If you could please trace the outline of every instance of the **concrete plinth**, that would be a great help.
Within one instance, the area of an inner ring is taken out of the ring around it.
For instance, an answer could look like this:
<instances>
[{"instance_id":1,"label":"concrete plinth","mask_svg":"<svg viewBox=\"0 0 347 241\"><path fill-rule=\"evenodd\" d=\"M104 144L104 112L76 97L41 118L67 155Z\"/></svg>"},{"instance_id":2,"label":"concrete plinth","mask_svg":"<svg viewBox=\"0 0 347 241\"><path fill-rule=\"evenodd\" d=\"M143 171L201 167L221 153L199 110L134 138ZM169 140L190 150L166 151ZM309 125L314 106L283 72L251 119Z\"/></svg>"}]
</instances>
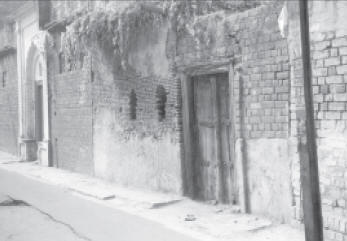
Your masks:
<instances>
[{"instance_id":1,"label":"concrete plinth","mask_svg":"<svg viewBox=\"0 0 347 241\"><path fill-rule=\"evenodd\" d=\"M37 145L37 158L39 161L40 165L45 166L49 166L49 141L45 140L46 141L38 142Z\"/></svg>"},{"instance_id":2,"label":"concrete plinth","mask_svg":"<svg viewBox=\"0 0 347 241\"><path fill-rule=\"evenodd\" d=\"M20 139L19 142L19 155L20 161L35 161L37 158L37 154L36 152L37 148L37 144L35 140L31 139Z\"/></svg>"}]
</instances>

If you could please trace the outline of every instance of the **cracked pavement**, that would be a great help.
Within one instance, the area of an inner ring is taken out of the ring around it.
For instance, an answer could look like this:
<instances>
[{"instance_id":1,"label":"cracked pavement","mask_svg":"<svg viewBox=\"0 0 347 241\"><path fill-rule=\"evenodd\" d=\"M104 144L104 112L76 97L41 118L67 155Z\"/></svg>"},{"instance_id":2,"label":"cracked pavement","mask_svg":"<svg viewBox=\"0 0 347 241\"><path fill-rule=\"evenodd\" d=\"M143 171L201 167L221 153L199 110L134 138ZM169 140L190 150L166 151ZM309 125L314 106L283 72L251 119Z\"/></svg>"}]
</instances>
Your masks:
<instances>
[{"instance_id":1,"label":"cracked pavement","mask_svg":"<svg viewBox=\"0 0 347 241\"><path fill-rule=\"evenodd\" d=\"M2 241L12 240L19 241L123 241L192 241L201 240L179 231L173 229L161 223L112 207L108 205L109 201L95 199L78 194L58 185L54 185L47 183L10 171L0 168L0 195L2 192L2 198L0 197L0 239Z\"/></svg>"},{"instance_id":2,"label":"cracked pavement","mask_svg":"<svg viewBox=\"0 0 347 241\"><path fill-rule=\"evenodd\" d=\"M91 239L87 238L75 231L73 227L56 219L48 214L32 206L21 200L17 200L0 193L0 240L23 241L38 241L42 240L59 241L90 241Z\"/></svg>"}]
</instances>

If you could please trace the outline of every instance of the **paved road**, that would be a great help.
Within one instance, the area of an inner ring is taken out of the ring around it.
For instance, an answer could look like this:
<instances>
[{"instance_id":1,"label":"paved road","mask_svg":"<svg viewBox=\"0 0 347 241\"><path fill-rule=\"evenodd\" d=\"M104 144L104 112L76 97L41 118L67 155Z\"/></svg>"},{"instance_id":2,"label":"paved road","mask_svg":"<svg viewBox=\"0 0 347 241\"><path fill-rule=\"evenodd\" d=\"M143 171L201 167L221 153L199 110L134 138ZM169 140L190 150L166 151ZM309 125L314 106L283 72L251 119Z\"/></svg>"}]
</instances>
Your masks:
<instances>
[{"instance_id":1,"label":"paved road","mask_svg":"<svg viewBox=\"0 0 347 241\"><path fill-rule=\"evenodd\" d=\"M43 240L58 241L62 240L67 241L83 241L86 240L77 233L69 226L56 220L52 217L23 202L12 199L6 195L0 193L0 240L5 241L36 241Z\"/></svg>"},{"instance_id":2,"label":"paved road","mask_svg":"<svg viewBox=\"0 0 347 241\"><path fill-rule=\"evenodd\" d=\"M197 240L176 232L158 223L118 210L113 209L81 197L74 195L70 192L62 188L44 183L4 170L0 169L0 193L7 195L17 200L22 200L30 206L23 205L8 207L0 206L0 234L5 230L4 236L0 236L0 240L31 241L73 241L77 240L98 241L190 241L195 241Z\"/></svg>"}]
</instances>

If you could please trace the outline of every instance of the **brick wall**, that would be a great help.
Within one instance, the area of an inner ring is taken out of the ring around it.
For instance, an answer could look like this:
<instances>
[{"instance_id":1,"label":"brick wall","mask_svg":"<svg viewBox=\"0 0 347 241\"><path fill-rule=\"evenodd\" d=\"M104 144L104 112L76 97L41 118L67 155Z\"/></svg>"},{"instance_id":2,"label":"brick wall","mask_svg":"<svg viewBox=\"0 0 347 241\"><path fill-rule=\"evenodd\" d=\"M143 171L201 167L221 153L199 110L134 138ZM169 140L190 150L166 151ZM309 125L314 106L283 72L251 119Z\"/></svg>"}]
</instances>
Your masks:
<instances>
[{"instance_id":1,"label":"brick wall","mask_svg":"<svg viewBox=\"0 0 347 241\"><path fill-rule=\"evenodd\" d=\"M252 211L258 213L264 213L286 222L291 209L290 164L288 157L289 107L290 76L289 71L289 61L286 40L280 36L277 20L280 9L278 5L272 6L268 5L241 13L233 14L217 13L201 18L196 27L207 28L208 37L199 35L204 31L196 31L194 36L186 32L173 41L171 31L165 23L158 29L142 28L138 33L128 55L130 68L123 72L116 68L106 60L104 52L96 45L92 51L94 80L93 85L93 150L95 175L121 184L177 193L182 192L181 153L183 149L180 106L179 69L201 63L208 65L221 60L234 62L234 95L236 138L235 143L244 140L248 157L241 153L249 164L249 170ZM156 88L161 85L167 90L166 117L163 121L159 121L156 103ZM130 117L130 95L133 91L136 95L136 120Z\"/></svg>"},{"instance_id":2,"label":"brick wall","mask_svg":"<svg viewBox=\"0 0 347 241\"><path fill-rule=\"evenodd\" d=\"M273 6L267 5L240 13L228 15L223 13L217 13L208 17L201 17L196 26L196 36L186 35L178 39L178 65L187 66L194 65L194 63L212 63L227 59L234 61L235 71L240 73L240 80L235 78L234 89L235 103L237 107L242 102L242 113L237 109L237 117L244 114L244 137L248 139L267 138L284 138L288 137L290 76L288 50L286 39L281 37L277 22L281 7L278 3ZM240 132L240 118L236 118L236 129ZM200 35L198 29L201 25L204 30L206 36Z\"/></svg>"},{"instance_id":3,"label":"brick wall","mask_svg":"<svg viewBox=\"0 0 347 241\"><path fill-rule=\"evenodd\" d=\"M345 147L347 143L345 135L346 123L345 115L346 113L346 84L343 60L345 54L342 49L347 45L340 41L347 38L347 36L337 36L335 31L330 32L319 32L323 36L317 39L313 37L311 43L311 57L313 79L312 87L314 102L314 109L315 125L317 133L317 139L320 185L325 232L325 240L342 240L346 235L346 224L344 211L346 207L345 194L345 161L347 157ZM299 113L304 110L303 101L302 62L300 58L296 58L293 62L294 75L292 80L295 87L293 108ZM303 221L302 199L299 180L295 180L295 193L296 205L295 218L301 222ZM293 136L298 136L300 133L297 124L300 118L299 114L294 114L292 122ZM294 174L299 179L299 164L297 161Z\"/></svg>"},{"instance_id":4,"label":"brick wall","mask_svg":"<svg viewBox=\"0 0 347 241\"><path fill-rule=\"evenodd\" d=\"M313 40L312 45L313 84L313 90L315 105L315 112L316 126L318 130L318 136L323 137L327 135L326 130L334 129L337 127L344 128L347 120L347 96L346 92L347 74L347 36L342 36L336 37L336 32L326 33L326 36L319 41Z\"/></svg>"},{"instance_id":5,"label":"brick wall","mask_svg":"<svg viewBox=\"0 0 347 241\"><path fill-rule=\"evenodd\" d=\"M173 72L172 67L168 62L165 51L167 27L162 29L147 29L139 33L138 43L129 54L134 61L131 69L128 69L125 75L119 71L109 68L102 56L93 56L93 70L95 74L93 85L94 119L94 146L95 168L96 175L121 184L166 192L178 193L182 191L180 163L179 112L180 112L179 81ZM158 86L164 87L167 94L167 100L165 104L165 118L160 121L156 93ZM131 108L131 95L136 95L136 105ZM136 114L136 118L130 114L132 108ZM152 41L155 35L158 41Z\"/></svg>"},{"instance_id":6,"label":"brick wall","mask_svg":"<svg viewBox=\"0 0 347 241\"><path fill-rule=\"evenodd\" d=\"M3 151L9 152L13 154L17 154L18 123L18 92L16 60L16 56L15 52L0 57L0 136L3 138L0 138L0 150Z\"/></svg>"},{"instance_id":7,"label":"brick wall","mask_svg":"<svg viewBox=\"0 0 347 241\"><path fill-rule=\"evenodd\" d=\"M242 70L240 74L241 80L235 83L235 87L234 91L240 96L236 96L235 103L243 101L244 128L244 138L284 138L288 137L288 131L289 121L288 117L289 91L289 61L286 40L281 37L277 24L278 13L278 9L268 10L268 15L264 16L266 11L259 13L253 17L254 22L256 19L256 24L246 24L252 22L252 18L244 18L239 24L242 26L248 26L239 34L242 36L240 40L242 55L242 63L240 63ZM236 123L236 129L240 129L239 123Z\"/></svg>"},{"instance_id":8,"label":"brick wall","mask_svg":"<svg viewBox=\"0 0 347 241\"><path fill-rule=\"evenodd\" d=\"M233 90L234 100L233 104L235 113L234 120L235 135L234 140L236 152L235 160L240 158L242 163L247 163L247 172L251 212L265 214L283 222L289 222L291 218L292 195L291 176L291 161L289 157L290 101L290 71L288 51L288 45L285 38L281 37L278 25L278 18L281 8L281 4L273 4L259 7L235 14L227 14L220 12L199 18L193 28L195 32L178 36L178 55L176 62L179 68L192 68L206 65L205 69L212 68L222 62L232 62L233 72Z\"/></svg>"},{"instance_id":9,"label":"brick wall","mask_svg":"<svg viewBox=\"0 0 347 241\"><path fill-rule=\"evenodd\" d=\"M324 37L318 40L313 40L312 58L313 70L313 86L315 109L315 116L318 139L318 149L322 200L325 229L330 230L325 232L327 240L342 240L342 237L347 238L347 231L346 227L347 221L345 214L346 208L346 186L345 182L346 162L347 155L346 150L347 139L345 135L345 131L347 126L347 95L346 91L347 77L346 53L347 43L347 35L340 36L333 32L326 32Z\"/></svg>"},{"instance_id":10,"label":"brick wall","mask_svg":"<svg viewBox=\"0 0 347 241\"><path fill-rule=\"evenodd\" d=\"M240 52L239 57L235 59L234 100L237 107L235 120L236 138L235 142L245 146L236 155L242 156L242 163L247 163L247 171L250 212L263 214L281 222L289 223L291 219L292 191L290 164L288 140L290 123L289 118L290 114L289 107L290 84L289 59L286 39L281 36L278 27L278 18L280 11L279 3L272 6L265 6L245 12L242 18L238 18L238 22L229 26L238 25L243 29L234 30L232 26L227 33L238 32L239 39L235 41L239 43Z\"/></svg>"},{"instance_id":11,"label":"brick wall","mask_svg":"<svg viewBox=\"0 0 347 241\"><path fill-rule=\"evenodd\" d=\"M310 6L311 52L312 74L312 89L314 100L314 111L317 134L317 141L321 197L322 203L325 240L343 240L347 239L346 220L346 194L345 175L347 154L345 150L347 142L346 133L346 86L346 61L347 33L344 22L347 6L346 2L335 2L312 2ZM300 48L299 27L297 7L296 3L290 3L288 7L290 24L288 38L289 50L291 58L292 79L291 106L292 114L291 133L294 138L303 134L299 127L298 123L302 118L304 111L302 67ZM293 216L301 223L303 215L299 175L300 169L297 157L292 175L296 177L294 181L296 211Z\"/></svg>"},{"instance_id":12,"label":"brick wall","mask_svg":"<svg viewBox=\"0 0 347 241\"><path fill-rule=\"evenodd\" d=\"M53 146L57 136L58 147L53 148L58 165L61 159L65 167L73 170L86 164L75 160L81 160L77 146L88 147L93 146L94 166L85 169L94 169L97 175L126 185L140 186L163 191L179 192L181 188L180 153L183 149L180 106L180 88L177 70L200 65L211 66L219 62L231 62L234 73L233 89L235 113L235 138L236 156L248 165L251 206L251 211L267 214L283 221L288 221L288 213L300 223L302 218L300 179L297 139L302 130L298 130L298 122L304 112L302 70L297 10L289 10L290 29L287 38L281 38L277 22L282 4L271 4L235 14L219 12L199 17L188 31L176 32L169 36L167 26L160 28L161 34L146 28L139 30L137 42L131 49L128 60L131 67L125 75L117 74L110 63L106 63L101 50L93 58L93 69L95 76L92 89L93 113L89 104L76 104L75 96L70 93L77 88L78 71L57 76L56 99L57 117L53 118ZM310 5L312 25L312 46L313 86L323 209L327 240L341 240L346 237L345 223L346 203L345 199L346 139L347 104L346 91L347 42L344 17L345 3L318 1ZM162 122L158 120L155 91L159 84L167 90L166 117ZM130 119L130 94L133 90L136 95L136 119ZM83 130L73 134L69 121ZM59 138L79 145L59 145ZM79 157L69 160L68 153L74 153ZM86 133L88 138L82 139L80 133ZM90 137L93 130L93 145Z\"/></svg>"},{"instance_id":13,"label":"brick wall","mask_svg":"<svg viewBox=\"0 0 347 241\"><path fill-rule=\"evenodd\" d=\"M96 175L122 184L178 193L182 191L181 156L184 147L182 141L180 90L180 70L200 65L211 66L219 62L231 63L235 75L233 79L233 88L235 115L235 136L233 140L236 146L244 146L235 153L248 165L251 211L268 215L287 222L292 202L291 169L290 146L288 140L291 129L290 117L292 104L289 60L287 42L280 34L277 21L281 8L279 4L271 4L234 14L219 12L199 17L188 31L172 32L172 28L165 23L158 28L142 27L137 33L137 39L132 40L132 45L127 56L129 68L122 72L113 65L121 60L110 62L112 55L109 50L102 50L95 44L92 53L94 80L92 86L92 117L85 118L88 123L78 127L88 129L92 119L93 145L94 169ZM68 121L75 123L71 116L75 113L79 116L86 115L75 105L67 104L67 99L72 97L64 92L64 87L68 94L77 82L70 84L76 75L72 72L57 76L56 84L62 84L56 87L58 110L67 113L53 118L52 132L58 137L56 145L53 136L53 151L58 150L55 158L62 161L66 168L73 169L82 164L76 162L79 158L68 160L68 153L73 153L71 145L60 144L59 138L79 143L81 130L74 138L67 133L69 129ZM162 85L167 90L166 118L159 122L155 91L158 85ZM136 93L136 120L130 117L130 93ZM58 118L62 118L65 124L59 127Z\"/></svg>"},{"instance_id":14,"label":"brick wall","mask_svg":"<svg viewBox=\"0 0 347 241\"><path fill-rule=\"evenodd\" d=\"M157 79L154 77L148 77L129 80L116 80L115 86L94 86L95 108L95 123L94 127L95 135L95 166L97 175L122 184L164 191L176 192L180 192L180 170L179 153L178 149L179 141L177 130L177 81L168 79ZM164 86L167 92L166 115L165 120L159 121L155 93L156 89L159 84ZM130 94L132 90L136 95L137 102L136 111L136 119L131 119L130 112ZM111 94L107 89L114 91Z\"/></svg>"},{"instance_id":15,"label":"brick wall","mask_svg":"<svg viewBox=\"0 0 347 241\"><path fill-rule=\"evenodd\" d=\"M120 70L120 59L115 59L110 50L100 49L100 45L91 46L93 77L91 96L82 106L76 99L78 95L72 95L73 90L77 93L82 80L75 71L58 75L54 83L53 94L53 104L52 131L53 154L56 165L73 170L84 169L83 165L89 162L87 170L93 169L96 175L125 185L141 187L168 192L182 193L181 157L184 148L181 123L181 92L180 81L181 69L199 65L211 66L219 61L232 63L232 67L235 74L232 92L235 98L232 104L235 108L234 125L236 132L233 140L236 146L243 146L236 155L240 155L248 166L251 206L251 212L267 214L282 221L288 221L292 198L290 165L288 141L290 126L290 94L291 88L287 42L280 34L277 21L281 7L278 3L264 6L234 14L218 12L197 18L194 25L186 31L177 31L166 22L155 28L147 26L137 30L136 39L132 39L127 56L127 69ZM160 121L158 115L156 90L160 84L167 91L166 118ZM94 147L88 157L93 157L93 161L81 162L81 150L90 146ZM55 2L52 7L63 12L56 15L58 19L64 16L64 7ZM136 96L136 106L131 107L131 94ZM131 110L136 112L136 119L129 114ZM82 141L82 133L87 135Z\"/></svg>"},{"instance_id":16,"label":"brick wall","mask_svg":"<svg viewBox=\"0 0 347 241\"><path fill-rule=\"evenodd\" d=\"M52 133L51 133L53 165L57 167L83 173L90 174L94 174L93 165L93 152L92 139L93 131L91 87L91 75L89 70L78 70L77 71L67 72L55 76L51 84L52 99L51 110L52 115L51 126Z\"/></svg>"}]
</instances>

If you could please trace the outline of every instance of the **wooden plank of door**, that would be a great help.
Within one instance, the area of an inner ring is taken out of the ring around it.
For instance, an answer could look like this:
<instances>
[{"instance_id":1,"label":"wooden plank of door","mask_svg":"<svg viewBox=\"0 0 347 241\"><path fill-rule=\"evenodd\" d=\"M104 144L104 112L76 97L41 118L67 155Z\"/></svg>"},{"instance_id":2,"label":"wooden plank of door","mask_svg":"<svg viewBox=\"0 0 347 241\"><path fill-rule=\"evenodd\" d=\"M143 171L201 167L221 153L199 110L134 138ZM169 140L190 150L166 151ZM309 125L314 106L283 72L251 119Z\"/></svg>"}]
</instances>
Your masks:
<instances>
[{"instance_id":1,"label":"wooden plank of door","mask_svg":"<svg viewBox=\"0 0 347 241\"><path fill-rule=\"evenodd\" d=\"M232 140L230 132L231 125L230 116L230 96L228 76L227 74L220 74L217 78L218 97L219 103L219 128L220 132L221 162L222 165L220 171L221 171L223 194L223 202L230 203L234 200L233 191L234 190L232 186L234 182L232 181L233 173L233 159L231 155L232 151L231 152L232 145L230 144Z\"/></svg>"},{"instance_id":2,"label":"wooden plank of door","mask_svg":"<svg viewBox=\"0 0 347 241\"><path fill-rule=\"evenodd\" d=\"M211 76L210 78L212 90L212 104L213 112L215 127L215 134L214 136L215 140L214 140L216 144L215 155L217 167L215 167L216 169L216 199L219 201L223 200L223 184L221 168L222 168L221 157L221 153L220 132L220 124L218 120L219 116L218 100L217 98L218 94L218 90L216 81L217 81L215 76Z\"/></svg>"},{"instance_id":3,"label":"wooden plank of door","mask_svg":"<svg viewBox=\"0 0 347 241\"><path fill-rule=\"evenodd\" d=\"M214 116L212 104L212 88L209 76L199 76L194 81L194 124L194 145L195 143L194 162L193 167L195 172L194 179L195 187L198 192L196 192L198 198L205 200L216 200L216 177L214 165L215 165L215 153L216 149L215 142L215 135L214 131L215 129Z\"/></svg>"},{"instance_id":4,"label":"wooden plank of door","mask_svg":"<svg viewBox=\"0 0 347 241\"><path fill-rule=\"evenodd\" d=\"M208 183L208 176L204 176L204 172L206 171L202 165L201 160L203 160L203 155L201 151L199 120L198 115L199 117L199 111L201 111L198 106L199 83L200 79L196 76L192 78L192 107L191 112L192 124L191 129L192 137L192 142L191 146L192 150L192 159L191 163L192 167L192 180L193 184L194 198L203 199L207 196L205 188L207 188L205 183Z\"/></svg>"}]
</instances>

